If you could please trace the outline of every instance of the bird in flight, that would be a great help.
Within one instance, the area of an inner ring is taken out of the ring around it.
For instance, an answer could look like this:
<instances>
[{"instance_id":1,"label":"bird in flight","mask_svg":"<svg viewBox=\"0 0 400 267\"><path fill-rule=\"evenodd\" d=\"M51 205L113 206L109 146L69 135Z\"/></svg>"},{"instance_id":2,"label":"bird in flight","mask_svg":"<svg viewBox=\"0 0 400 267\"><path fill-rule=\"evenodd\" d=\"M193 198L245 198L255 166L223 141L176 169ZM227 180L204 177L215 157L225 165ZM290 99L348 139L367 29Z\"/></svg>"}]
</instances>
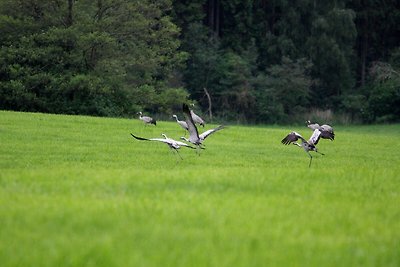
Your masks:
<instances>
[{"instance_id":1,"label":"bird in flight","mask_svg":"<svg viewBox=\"0 0 400 267\"><path fill-rule=\"evenodd\" d=\"M199 148L201 148L202 142L211 134L224 128L225 127L221 125L214 129L211 129L199 135L198 130L194 122L192 117L191 112L187 104L183 104L182 108L185 116L185 120L187 124L189 133L189 138L182 137L180 138L195 145Z\"/></svg>"},{"instance_id":2,"label":"bird in flight","mask_svg":"<svg viewBox=\"0 0 400 267\"><path fill-rule=\"evenodd\" d=\"M298 133L294 131L288 134L281 142L282 144L286 145L293 144L303 148L306 153L308 154L310 158L309 167L311 167L312 159L313 158L311 154L310 155L310 151L313 151L322 155L324 155L323 153L319 152L316 146L318 143L321 137L321 132L319 129L315 129L309 140L307 140ZM302 142L297 142L299 140Z\"/></svg>"},{"instance_id":3,"label":"bird in flight","mask_svg":"<svg viewBox=\"0 0 400 267\"><path fill-rule=\"evenodd\" d=\"M335 136L333 128L330 125L326 124L321 125L321 126L317 123L312 123L309 119L307 122L306 120L307 127L314 131L316 129L317 129L321 131L321 138L326 139L333 141Z\"/></svg>"}]
</instances>

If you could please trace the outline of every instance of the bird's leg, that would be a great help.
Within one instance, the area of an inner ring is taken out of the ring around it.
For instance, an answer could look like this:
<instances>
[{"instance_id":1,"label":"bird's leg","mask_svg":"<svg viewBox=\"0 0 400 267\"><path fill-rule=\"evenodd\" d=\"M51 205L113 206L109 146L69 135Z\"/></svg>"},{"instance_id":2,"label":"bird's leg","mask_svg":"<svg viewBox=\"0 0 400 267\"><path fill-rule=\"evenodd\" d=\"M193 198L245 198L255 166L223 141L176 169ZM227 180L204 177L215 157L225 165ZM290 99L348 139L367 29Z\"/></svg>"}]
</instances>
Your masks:
<instances>
[{"instance_id":1,"label":"bird's leg","mask_svg":"<svg viewBox=\"0 0 400 267\"><path fill-rule=\"evenodd\" d=\"M311 167L312 159L313 158L311 154L307 151L307 153L309 156L310 157L309 168Z\"/></svg>"},{"instance_id":2,"label":"bird's leg","mask_svg":"<svg viewBox=\"0 0 400 267\"><path fill-rule=\"evenodd\" d=\"M198 156L200 156L200 152L201 148L198 144L196 147L196 152Z\"/></svg>"},{"instance_id":3,"label":"bird's leg","mask_svg":"<svg viewBox=\"0 0 400 267\"><path fill-rule=\"evenodd\" d=\"M177 154L180 158L182 161L183 159L178 151L179 150L175 150Z\"/></svg>"},{"instance_id":4,"label":"bird's leg","mask_svg":"<svg viewBox=\"0 0 400 267\"><path fill-rule=\"evenodd\" d=\"M170 148L170 149L170 150L173 155L175 155L174 150L176 150L171 147Z\"/></svg>"}]
</instances>

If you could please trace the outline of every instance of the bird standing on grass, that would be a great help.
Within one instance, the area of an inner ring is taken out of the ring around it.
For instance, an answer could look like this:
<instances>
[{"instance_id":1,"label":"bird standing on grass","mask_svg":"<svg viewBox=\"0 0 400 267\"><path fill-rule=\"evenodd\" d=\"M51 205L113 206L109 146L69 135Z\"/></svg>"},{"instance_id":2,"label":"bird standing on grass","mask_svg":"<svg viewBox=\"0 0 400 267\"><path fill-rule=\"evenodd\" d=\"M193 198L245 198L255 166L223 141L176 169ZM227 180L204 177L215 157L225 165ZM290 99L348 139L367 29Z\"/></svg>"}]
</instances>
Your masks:
<instances>
[{"instance_id":1,"label":"bird standing on grass","mask_svg":"<svg viewBox=\"0 0 400 267\"><path fill-rule=\"evenodd\" d=\"M335 136L333 128L330 125L326 124L320 126L318 123L311 123L311 122L309 119L307 122L306 120L307 127L313 130L317 129L321 131L321 138L326 139L333 141Z\"/></svg>"},{"instance_id":2,"label":"bird standing on grass","mask_svg":"<svg viewBox=\"0 0 400 267\"><path fill-rule=\"evenodd\" d=\"M194 122L195 123L196 123L202 126L203 127L205 126L205 122L201 117L196 114L195 114L193 110L190 110L190 113Z\"/></svg>"},{"instance_id":3,"label":"bird standing on grass","mask_svg":"<svg viewBox=\"0 0 400 267\"><path fill-rule=\"evenodd\" d=\"M156 141L161 142L167 144L170 148L171 149L177 152L177 155L182 159L181 155L179 154L178 149L180 149L180 147L187 147L193 149L197 149L183 142L177 141L173 139L169 138L164 134L161 135L165 138L151 138L149 139L136 136L131 133L131 136L136 139L138 140L145 141Z\"/></svg>"},{"instance_id":4,"label":"bird standing on grass","mask_svg":"<svg viewBox=\"0 0 400 267\"><path fill-rule=\"evenodd\" d=\"M312 161L312 156L309 151L313 151L322 155L324 155L324 154L318 151L316 145L318 144L319 140L321 137L321 131L318 129L314 129L313 133L308 141L303 138L299 133L295 132L294 131L288 134L281 142L285 145L293 144L303 148L305 152L309 155L310 159L309 166L310 168ZM301 140L301 144L297 143L296 141L300 140L299 139Z\"/></svg>"},{"instance_id":5,"label":"bird standing on grass","mask_svg":"<svg viewBox=\"0 0 400 267\"><path fill-rule=\"evenodd\" d=\"M152 124L156 125L156 120L148 116L144 116L143 117L142 112L137 113L139 114L139 119L143 121L146 124L144 125L148 124Z\"/></svg>"},{"instance_id":6,"label":"bird standing on grass","mask_svg":"<svg viewBox=\"0 0 400 267\"><path fill-rule=\"evenodd\" d=\"M184 121L179 120L177 116L177 115L174 114L172 117L176 119L176 121L184 130L188 130L188 126L186 122Z\"/></svg>"}]
</instances>

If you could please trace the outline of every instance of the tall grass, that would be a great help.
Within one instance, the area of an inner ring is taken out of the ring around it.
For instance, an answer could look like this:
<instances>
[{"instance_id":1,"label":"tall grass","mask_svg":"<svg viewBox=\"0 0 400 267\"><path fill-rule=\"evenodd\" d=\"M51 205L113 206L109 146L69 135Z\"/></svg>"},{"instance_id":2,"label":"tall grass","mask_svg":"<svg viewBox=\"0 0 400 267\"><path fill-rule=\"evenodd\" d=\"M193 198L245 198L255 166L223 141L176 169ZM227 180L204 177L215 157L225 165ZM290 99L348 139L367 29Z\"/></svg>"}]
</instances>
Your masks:
<instances>
[{"instance_id":1,"label":"tall grass","mask_svg":"<svg viewBox=\"0 0 400 267\"><path fill-rule=\"evenodd\" d=\"M156 127L144 125L137 120L9 112L1 111L0 116L0 266L271 266L398 266L400 262L400 232L399 125L344 127L336 127L336 138L334 142L322 140L318 147L326 156L315 155L312 167L308 168L308 156L296 146L283 146L279 141L291 130L296 130L308 137L312 133L308 128L252 127L233 126L216 133L205 141L206 147L198 157L192 149L181 148L182 161L163 144L134 140L129 132L145 137L160 137L161 132L176 139L184 133L175 122L159 122Z\"/></svg>"}]
</instances>

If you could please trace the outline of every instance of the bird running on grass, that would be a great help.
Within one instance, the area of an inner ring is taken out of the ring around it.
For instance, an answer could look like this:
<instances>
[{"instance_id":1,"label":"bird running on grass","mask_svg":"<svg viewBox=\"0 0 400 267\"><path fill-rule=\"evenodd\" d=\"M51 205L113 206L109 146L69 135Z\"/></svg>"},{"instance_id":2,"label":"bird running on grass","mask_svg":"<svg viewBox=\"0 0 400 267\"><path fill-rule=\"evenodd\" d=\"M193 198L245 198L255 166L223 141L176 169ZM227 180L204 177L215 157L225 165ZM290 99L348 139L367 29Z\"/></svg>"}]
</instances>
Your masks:
<instances>
[{"instance_id":1,"label":"bird running on grass","mask_svg":"<svg viewBox=\"0 0 400 267\"><path fill-rule=\"evenodd\" d=\"M156 141L161 142L167 144L170 148L171 149L177 152L177 154L182 160L182 158L178 151L181 147L187 147L193 149L197 149L183 142L177 141L173 139L169 138L164 134L161 135L165 138L145 138L136 136L131 133L131 136L136 139L138 140L145 141Z\"/></svg>"},{"instance_id":2,"label":"bird running on grass","mask_svg":"<svg viewBox=\"0 0 400 267\"><path fill-rule=\"evenodd\" d=\"M312 156L309 151L313 151L322 155L324 155L324 154L318 151L316 145L318 144L319 140L321 137L321 131L318 129L314 129L313 133L308 141L304 138L298 133L293 131L294 132L289 133L281 142L285 145L293 144L303 148L305 152L309 155L310 159L309 166L310 168L312 161ZM300 139L301 140L301 144L300 145L297 141Z\"/></svg>"},{"instance_id":3,"label":"bird running on grass","mask_svg":"<svg viewBox=\"0 0 400 267\"><path fill-rule=\"evenodd\" d=\"M139 119L143 121L146 124L144 125L148 124L152 124L156 125L156 120L151 117L147 116L143 116L142 113L143 112L138 112L139 116Z\"/></svg>"},{"instance_id":4,"label":"bird running on grass","mask_svg":"<svg viewBox=\"0 0 400 267\"><path fill-rule=\"evenodd\" d=\"M309 121L308 119L306 122L308 128L309 128L312 130L318 129L321 133L321 138L326 139L333 141L335 136L333 128L330 125L326 124L320 126L318 123L311 123L310 119Z\"/></svg>"}]
</instances>

